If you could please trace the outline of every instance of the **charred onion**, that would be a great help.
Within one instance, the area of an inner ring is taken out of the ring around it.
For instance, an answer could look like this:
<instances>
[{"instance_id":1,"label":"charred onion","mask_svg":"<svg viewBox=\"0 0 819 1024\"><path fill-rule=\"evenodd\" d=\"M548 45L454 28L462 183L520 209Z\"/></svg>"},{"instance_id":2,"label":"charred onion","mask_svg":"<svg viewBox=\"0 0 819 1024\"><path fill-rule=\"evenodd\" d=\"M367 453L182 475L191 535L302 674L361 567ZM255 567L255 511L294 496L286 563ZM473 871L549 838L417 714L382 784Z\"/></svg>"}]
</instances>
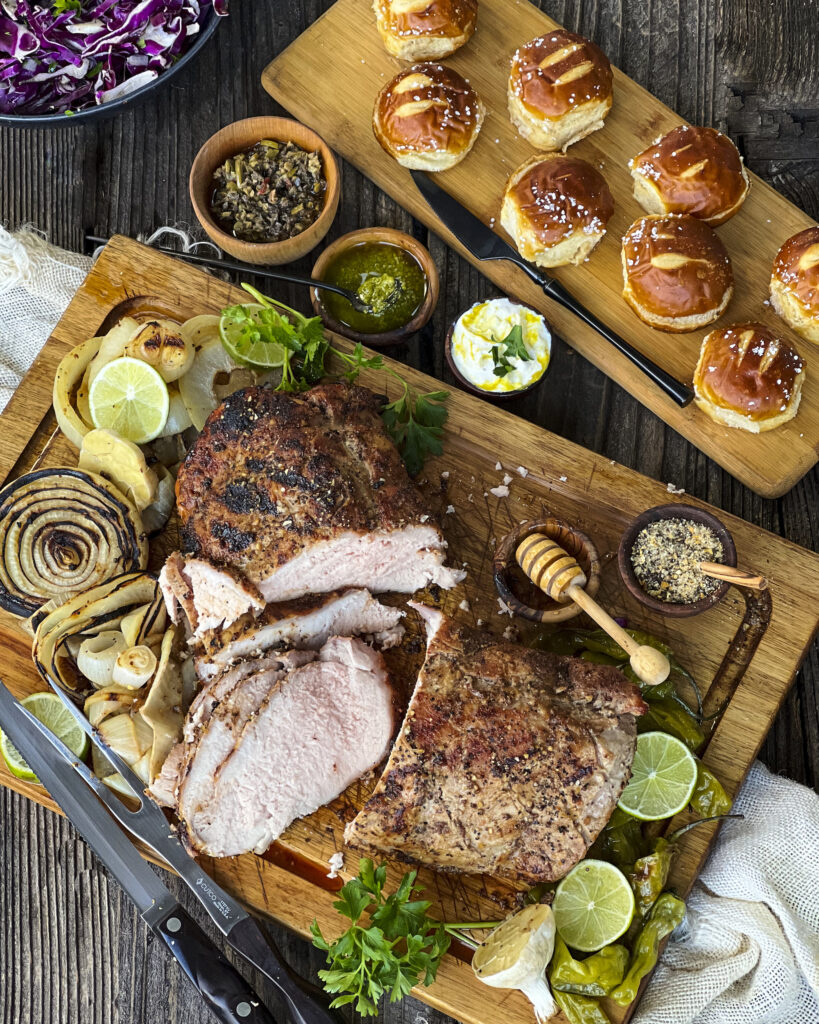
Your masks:
<instances>
[{"instance_id":1,"label":"charred onion","mask_svg":"<svg viewBox=\"0 0 819 1024\"><path fill-rule=\"evenodd\" d=\"M42 469L18 478L0 491L0 606L18 615L29 616L50 599L63 600L126 571L146 567L148 555L147 540L138 512L116 489L101 477L74 468Z\"/></svg>"}]
</instances>

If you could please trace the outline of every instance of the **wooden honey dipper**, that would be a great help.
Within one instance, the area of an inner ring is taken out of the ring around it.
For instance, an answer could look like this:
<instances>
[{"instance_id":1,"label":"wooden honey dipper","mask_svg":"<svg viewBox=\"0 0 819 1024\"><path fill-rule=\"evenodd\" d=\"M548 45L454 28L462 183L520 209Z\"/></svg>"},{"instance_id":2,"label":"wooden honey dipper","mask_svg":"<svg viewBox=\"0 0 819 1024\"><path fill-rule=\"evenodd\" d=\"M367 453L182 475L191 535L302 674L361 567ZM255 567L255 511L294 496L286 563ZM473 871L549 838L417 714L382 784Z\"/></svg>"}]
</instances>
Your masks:
<instances>
[{"instance_id":1,"label":"wooden honey dipper","mask_svg":"<svg viewBox=\"0 0 819 1024\"><path fill-rule=\"evenodd\" d=\"M656 685L665 681L671 671L669 661L662 652L652 647L638 644L584 589L588 579L577 561L552 539L542 534L535 533L525 538L516 549L517 562L532 582L551 598L561 604L572 600L589 615L602 629L624 649L629 656L631 668L640 680L649 685Z\"/></svg>"}]
</instances>

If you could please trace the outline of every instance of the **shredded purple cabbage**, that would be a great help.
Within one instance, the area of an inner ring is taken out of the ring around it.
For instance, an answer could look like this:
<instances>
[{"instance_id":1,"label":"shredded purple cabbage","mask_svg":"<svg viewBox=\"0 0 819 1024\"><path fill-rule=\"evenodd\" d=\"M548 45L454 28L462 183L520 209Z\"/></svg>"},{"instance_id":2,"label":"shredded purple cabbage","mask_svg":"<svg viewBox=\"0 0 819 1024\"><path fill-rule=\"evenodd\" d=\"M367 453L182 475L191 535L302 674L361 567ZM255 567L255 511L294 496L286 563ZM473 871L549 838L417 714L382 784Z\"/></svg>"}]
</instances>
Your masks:
<instances>
[{"instance_id":1,"label":"shredded purple cabbage","mask_svg":"<svg viewBox=\"0 0 819 1024\"><path fill-rule=\"evenodd\" d=\"M219 16L227 14L227 0L20 0L0 0L0 112L32 115L71 112L118 99L148 83L178 60L191 44L212 9Z\"/></svg>"}]
</instances>

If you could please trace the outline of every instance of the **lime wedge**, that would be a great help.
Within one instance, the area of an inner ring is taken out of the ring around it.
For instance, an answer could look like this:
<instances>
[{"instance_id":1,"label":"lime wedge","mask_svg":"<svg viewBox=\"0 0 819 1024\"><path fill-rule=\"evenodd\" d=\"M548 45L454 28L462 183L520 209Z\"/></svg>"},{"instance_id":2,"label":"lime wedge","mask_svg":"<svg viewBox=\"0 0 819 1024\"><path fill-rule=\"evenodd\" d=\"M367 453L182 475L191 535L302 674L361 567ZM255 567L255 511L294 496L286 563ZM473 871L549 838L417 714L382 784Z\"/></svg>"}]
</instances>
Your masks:
<instances>
[{"instance_id":1,"label":"lime wedge","mask_svg":"<svg viewBox=\"0 0 819 1024\"><path fill-rule=\"evenodd\" d=\"M278 343L262 340L253 329L253 324L257 321L259 312L265 308L259 304L247 304L239 307L243 312L242 316L228 311L224 312L220 318L219 329L222 343L227 351L238 363L265 369L281 367L285 361L286 349Z\"/></svg>"},{"instance_id":2,"label":"lime wedge","mask_svg":"<svg viewBox=\"0 0 819 1024\"><path fill-rule=\"evenodd\" d=\"M87 756L89 743L88 738L58 696L52 693L36 693L27 697L20 703L66 745L78 758L83 759ZM17 778L39 784L39 780L4 733L0 733L0 751L10 772Z\"/></svg>"},{"instance_id":3,"label":"lime wedge","mask_svg":"<svg viewBox=\"0 0 819 1024\"><path fill-rule=\"evenodd\" d=\"M697 781L697 762L685 744L675 737L665 732L653 731L638 736L631 778L621 796L618 806L624 811L641 820L657 820L671 817L687 806Z\"/></svg>"},{"instance_id":4,"label":"lime wedge","mask_svg":"<svg viewBox=\"0 0 819 1024\"><path fill-rule=\"evenodd\" d=\"M615 865L602 861L589 859L580 862L558 885L552 907L558 933L567 946L582 952L596 951L618 939L628 928L633 917L635 904L632 888L624 874Z\"/></svg>"},{"instance_id":5,"label":"lime wedge","mask_svg":"<svg viewBox=\"0 0 819 1024\"><path fill-rule=\"evenodd\" d=\"M89 393L89 409L93 425L99 429L109 429L119 436L136 444L143 444L157 437L164 427L168 416L170 399L167 386L157 370L141 360L129 357L119 357L104 365L92 382Z\"/></svg>"}]
</instances>

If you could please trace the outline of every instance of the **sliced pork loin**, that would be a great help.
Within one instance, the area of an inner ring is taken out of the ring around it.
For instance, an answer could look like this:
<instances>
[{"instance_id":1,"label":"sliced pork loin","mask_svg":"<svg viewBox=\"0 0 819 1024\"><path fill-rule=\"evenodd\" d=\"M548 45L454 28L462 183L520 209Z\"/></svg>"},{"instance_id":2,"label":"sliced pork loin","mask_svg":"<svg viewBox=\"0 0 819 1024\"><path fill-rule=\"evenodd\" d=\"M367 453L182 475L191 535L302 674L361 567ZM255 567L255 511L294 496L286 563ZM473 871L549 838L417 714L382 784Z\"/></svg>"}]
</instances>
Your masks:
<instances>
[{"instance_id":1,"label":"sliced pork loin","mask_svg":"<svg viewBox=\"0 0 819 1024\"><path fill-rule=\"evenodd\" d=\"M444 566L446 543L421 495L410 478L379 414L384 400L366 389L343 382L318 386L303 394L289 394L262 387L249 387L230 396L212 413L178 473L176 490L186 562L206 563L233 572L266 602L279 602L350 587L410 593L432 584L449 589L462 579L465 573ZM230 605L214 612L230 623L237 597L229 592ZM182 577L191 577L187 567L181 567Z\"/></svg>"},{"instance_id":2,"label":"sliced pork loin","mask_svg":"<svg viewBox=\"0 0 819 1024\"><path fill-rule=\"evenodd\" d=\"M264 608L265 602L255 587L229 569L216 567L201 559L185 557L174 551L168 558L159 575L159 583L171 622L178 623L182 611L186 617L191 632L195 637L233 622L246 613L257 613Z\"/></svg>"},{"instance_id":3,"label":"sliced pork loin","mask_svg":"<svg viewBox=\"0 0 819 1024\"><path fill-rule=\"evenodd\" d=\"M319 649L332 636L360 636L372 641L381 649L392 647L400 641L404 631L401 620L405 613L401 610L383 605L366 590L357 589L315 597L302 598L294 602L268 605L260 615L246 614L229 627L207 631L200 637L196 647L196 668L199 679L210 680L230 663L280 647L293 647L301 649Z\"/></svg>"},{"instance_id":4,"label":"sliced pork loin","mask_svg":"<svg viewBox=\"0 0 819 1024\"><path fill-rule=\"evenodd\" d=\"M490 635L458 627L435 609L413 604L427 621L428 651L406 717L383 774L370 800L345 831L345 841L360 849L423 863L439 870L492 873L529 883L560 879L577 863L606 824L629 777L636 741L636 718L647 710L638 690L614 668L520 647Z\"/></svg>"},{"instance_id":5,"label":"sliced pork loin","mask_svg":"<svg viewBox=\"0 0 819 1024\"><path fill-rule=\"evenodd\" d=\"M357 639L333 637L318 651L287 652L284 656L257 659L249 670L240 662L215 678L192 707L186 727L185 756L172 752L178 772L176 782L162 774L161 794L173 793L182 831L193 849L211 856L230 856L250 851L263 852L295 818L309 814L336 797L386 756L393 729L393 695L381 655Z\"/></svg>"}]
</instances>

